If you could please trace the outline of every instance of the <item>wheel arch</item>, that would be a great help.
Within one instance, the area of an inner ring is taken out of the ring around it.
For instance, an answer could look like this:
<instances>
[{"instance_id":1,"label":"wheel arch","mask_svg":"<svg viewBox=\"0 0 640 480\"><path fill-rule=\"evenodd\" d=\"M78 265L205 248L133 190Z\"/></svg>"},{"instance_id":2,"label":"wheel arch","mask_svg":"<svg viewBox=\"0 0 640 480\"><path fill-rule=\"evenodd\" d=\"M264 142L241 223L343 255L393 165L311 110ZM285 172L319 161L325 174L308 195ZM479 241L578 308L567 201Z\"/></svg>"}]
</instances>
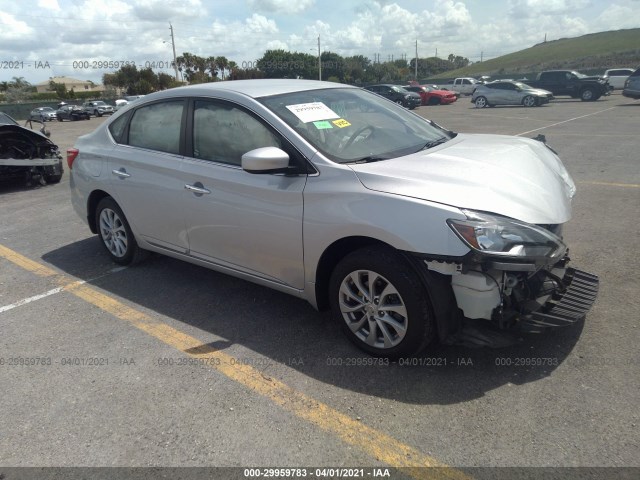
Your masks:
<instances>
[{"instance_id":1,"label":"wheel arch","mask_svg":"<svg viewBox=\"0 0 640 480\"><path fill-rule=\"evenodd\" d=\"M327 247L321 255L316 269L315 282L315 297L318 310L327 310L329 307L329 294L328 290L330 277L336 265L345 257L352 252L365 247L375 245L385 246L393 250L391 245L374 238L363 236L351 236L337 240Z\"/></svg>"},{"instance_id":2,"label":"wheel arch","mask_svg":"<svg viewBox=\"0 0 640 480\"><path fill-rule=\"evenodd\" d=\"M87 203L87 218L90 229L92 233L97 234L98 232L96 226L96 219L95 215L97 206L102 199L108 197L112 196L106 192L102 190L94 190L89 196Z\"/></svg>"},{"instance_id":3,"label":"wheel arch","mask_svg":"<svg viewBox=\"0 0 640 480\"><path fill-rule=\"evenodd\" d=\"M463 315L457 305L451 283L451 277L429 270L418 256L395 248L387 243L374 238L363 236L353 236L337 240L324 251L320 258L316 272L315 297L317 309L322 311L329 309L329 281L333 270L338 263L349 254L364 247L375 246L381 246L399 252L406 260L412 271L417 275L425 290L425 294L429 299L435 320L436 335L441 343L450 343L461 328Z\"/></svg>"}]
</instances>

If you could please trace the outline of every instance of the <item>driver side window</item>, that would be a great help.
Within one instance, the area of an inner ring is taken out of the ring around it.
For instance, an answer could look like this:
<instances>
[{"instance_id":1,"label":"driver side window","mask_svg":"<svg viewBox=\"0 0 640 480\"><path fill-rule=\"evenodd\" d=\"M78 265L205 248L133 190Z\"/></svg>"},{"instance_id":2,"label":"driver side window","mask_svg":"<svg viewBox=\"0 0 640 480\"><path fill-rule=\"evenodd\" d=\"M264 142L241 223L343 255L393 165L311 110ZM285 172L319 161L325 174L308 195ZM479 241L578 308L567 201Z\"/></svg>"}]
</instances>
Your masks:
<instances>
[{"instance_id":1,"label":"driver side window","mask_svg":"<svg viewBox=\"0 0 640 480\"><path fill-rule=\"evenodd\" d=\"M234 105L213 101L199 100L195 102L193 121L193 156L196 158L241 166L241 157L244 153L257 148L270 146L282 148L282 143L279 137L261 121L246 111Z\"/></svg>"}]
</instances>

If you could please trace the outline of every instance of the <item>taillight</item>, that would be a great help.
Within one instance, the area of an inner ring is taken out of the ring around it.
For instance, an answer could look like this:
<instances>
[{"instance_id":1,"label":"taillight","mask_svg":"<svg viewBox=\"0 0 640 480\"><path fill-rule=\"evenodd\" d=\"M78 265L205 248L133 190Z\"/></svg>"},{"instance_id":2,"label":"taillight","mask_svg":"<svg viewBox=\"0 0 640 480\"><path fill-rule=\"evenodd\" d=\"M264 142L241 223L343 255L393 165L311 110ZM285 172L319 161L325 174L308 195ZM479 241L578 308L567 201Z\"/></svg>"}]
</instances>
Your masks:
<instances>
[{"instance_id":1,"label":"taillight","mask_svg":"<svg viewBox=\"0 0 640 480\"><path fill-rule=\"evenodd\" d=\"M67 162L69 169L73 169L73 164L76 158L79 153L79 150L75 148L71 148L67 149Z\"/></svg>"}]
</instances>

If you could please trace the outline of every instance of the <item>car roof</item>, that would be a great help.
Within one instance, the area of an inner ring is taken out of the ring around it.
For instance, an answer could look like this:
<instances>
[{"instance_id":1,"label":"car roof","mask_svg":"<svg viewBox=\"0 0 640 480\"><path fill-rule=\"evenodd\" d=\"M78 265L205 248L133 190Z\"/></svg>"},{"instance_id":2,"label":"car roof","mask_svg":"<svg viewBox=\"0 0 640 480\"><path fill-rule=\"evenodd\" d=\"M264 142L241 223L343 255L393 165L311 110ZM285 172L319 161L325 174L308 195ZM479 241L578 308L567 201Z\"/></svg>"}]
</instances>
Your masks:
<instances>
[{"instance_id":1,"label":"car roof","mask_svg":"<svg viewBox=\"0 0 640 480\"><path fill-rule=\"evenodd\" d=\"M290 79L254 79L252 80L242 80L224 81L193 85L175 88L158 92L145 96L144 100L157 99L168 97L173 97L182 95L195 96L201 95L205 96L214 94L223 91L232 92L256 98L294 92L307 91L320 89L341 88L358 88L349 85L332 82L327 82L312 80Z\"/></svg>"}]
</instances>

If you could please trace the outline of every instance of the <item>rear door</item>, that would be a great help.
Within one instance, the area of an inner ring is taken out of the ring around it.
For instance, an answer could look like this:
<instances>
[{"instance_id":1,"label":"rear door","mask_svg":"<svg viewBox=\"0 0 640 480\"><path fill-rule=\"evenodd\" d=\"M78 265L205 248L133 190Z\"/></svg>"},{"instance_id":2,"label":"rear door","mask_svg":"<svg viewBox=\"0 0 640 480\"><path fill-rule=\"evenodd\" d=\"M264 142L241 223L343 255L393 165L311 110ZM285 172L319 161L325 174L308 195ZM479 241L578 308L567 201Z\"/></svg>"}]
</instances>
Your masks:
<instances>
[{"instance_id":1,"label":"rear door","mask_svg":"<svg viewBox=\"0 0 640 480\"><path fill-rule=\"evenodd\" d=\"M188 248L183 211L180 203L183 198L184 185L179 179L182 157L180 149L183 119L186 103L184 99L171 99L142 106L128 115L122 117L112 124L112 133L118 143L110 157L109 173L113 194L135 232L153 245L186 254Z\"/></svg>"}]
</instances>

